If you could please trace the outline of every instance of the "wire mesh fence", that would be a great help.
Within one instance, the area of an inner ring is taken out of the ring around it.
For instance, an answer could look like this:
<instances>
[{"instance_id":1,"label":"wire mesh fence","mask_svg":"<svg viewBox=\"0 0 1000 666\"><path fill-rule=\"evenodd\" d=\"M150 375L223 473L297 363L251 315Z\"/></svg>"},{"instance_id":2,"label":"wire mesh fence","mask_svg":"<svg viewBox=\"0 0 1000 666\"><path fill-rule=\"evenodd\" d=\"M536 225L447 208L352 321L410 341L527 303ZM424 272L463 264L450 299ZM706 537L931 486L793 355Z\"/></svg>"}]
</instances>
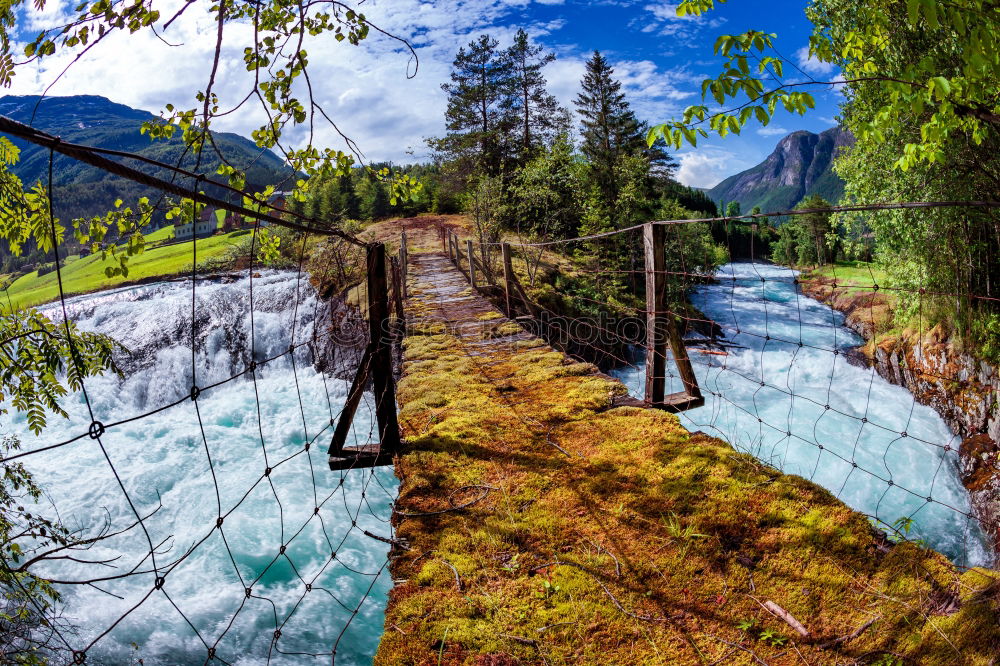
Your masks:
<instances>
[{"instance_id":1,"label":"wire mesh fence","mask_svg":"<svg viewBox=\"0 0 1000 666\"><path fill-rule=\"evenodd\" d=\"M236 661L247 656L268 661L366 661L373 654L388 590L388 547L406 548L393 533L398 482L384 466L399 447L392 377L403 327L477 329L466 360L534 434L553 427L517 408L522 400L559 402L559 396L517 395L493 372L495 348L535 345L534 335L581 362L578 372L618 376L634 395L614 402L676 410L686 427L722 437L772 467L816 481L896 539L919 539L964 566L992 563L994 530L962 484L961 439L927 407L890 381L840 313L806 296L798 273L763 261L749 234L747 261L725 263L697 225L720 222L729 258L739 254L731 237L734 219L653 223L567 240L515 244L478 242L442 232L441 249L465 276L438 286L444 305L423 319L403 317L409 260L404 238L398 256L310 220L236 207L254 221L249 264L238 275L209 277L193 237L189 278L88 297L68 297L64 285L65 258L56 253L57 302L43 311L64 330L71 347L68 373L81 377L79 391L68 398L67 417L3 458L4 465L25 465L49 494L50 519L69 528L65 540L48 542L35 532L21 535L29 556L3 566L51 581L65 594L58 618L25 587L18 590L41 621L10 645L20 651L42 643L63 661ZM924 308L949 300L994 301L995 297L924 288L838 278L835 266L822 294L860 294L856 327L874 333L887 302L871 295L906 293L916 314L913 358L925 359ZM116 354L125 376L92 377L75 366L82 354L72 347L74 326L107 333L124 345ZM291 228L293 269L270 272L254 258L264 223ZM494 488L479 482L454 489L445 508L400 507L397 518L416 518L463 510L486 499ZM926 381L958 386L977 382L962 370L937 363L918 370ZM190 201L200 201L198 174L179 173ZM494 298L510 321L465 296L478 292ZM82 157L88 151L32 134L51 149ZM356 310L330 297L335 291L353 295ZM441 255L415 257L426 274ZM956 203L890 204L898 208L957 205Z\"/></svg>"},{"instance_id":2,"label":"wire mesh fence","mask_svg":"<svg viewBox=\"0 0 1000 666\"><path fill-rule=\"evenodd\" d=\"M12 414L12 432L21 434L21 448L10 447L2 460L5 470L26 469L47 495L39 507L18 508L31 521L33 511L55 528L21 530L12 507L10 540L24 556L7 562L4 595L27 619L5 627L4 659L17 659L38 650L50 661L78 663L234 663L247 659L271 663L333 662L362 664L373 656L389 584L387 551L394 542L390 516L399 485L389 469L372 467L356 456L333 466L328 443L342 420L342 443L363 448L399 438L375 418L394 408L392 366L374 384L365 378L349 415L344 412L350 385L372 344L369 330L396 329L401 310L381 310L375 327L366 322L372 306L364 301L373 248L381 253L379 285L387 292L399 291L402 272L396 261L386 266L382 244L366 245L330 226L263 204L252 209L203 195L206 178L174 169L175 182L188 201L238 209L251 244L243 270L219 276L198 254L207 241L195 234L190 243L190 274L185 278L74 298L64 289L65 253L56 248L55 272L59 300L40 311L65 332L69 347L66 375L80 377L79 390L65 397L67 418L55 420L37 438L29 434L24 414ZM118 373L94 377L79 366L86 353L75 327L113 337ZM109 167L87 147L70 146L21 127L21 135L50 147L47 193L52 211L52 154L57 150L137 180L136 170L117 164ZM261 264L259 248L269 227L290 229L284 238L287 268L277 271ZM57 603L34 590L40 581L49 581L61 597ZM196 229L198 207L191 204L189 223ZM164 185L157 178L143 177L145 184ZM392 340L379 336L380 353Z\"/></svg>"},{"instance_id":3,"label":"wire mesh fence","mask_svg":"<svg viewBox=\"0 0 1000 666\"><path fill-rule=\"evenodd\" d=\"M946 361L942 344L926 351L931 300L940 319L941 303L960 298L973 302L995 300L991 295L956 294L920 287L881 283L869 267L870 280L840 277L833 262L824 277L808 282L795 271L772 263L753 242L760 217L667 221L566 240L477 245L484 265L504 263L489 257L503 253L513 256L501 297L522 326L572 356L594 363L627 384L632 395L650 405L677 411L687 428L716 435L774 467L820 483L893 537L922 541L964 566L992 564L997 530L988 495L972 493L962 484L970 478L969 467L983 463L959 457L964 438L986 434L995 389L974 367ZM903 293L913 300L916 315L904 337L908 345L887 353L883 347L894 295ZM730 234L742 226L743 257L731 264L716 257L704 234L709 222L722 229L727 258L741 255ZM849 295L851 318L808 295L833 303ZM468 274L468 256L456 239L452 258ZM966 399L966 405L945 407L946 423L931 407ZM684 343L673 347L666 326L676 328ZM889 204L894 210L936 206L931 204ZM657 395L651 387L655 378L666 383ZM785 218L817 211L782 211ZM960 424L962 408L976 416ZM886 206L854 207L849 210L886 210ZM652 251L658 263L643 258Z\"/></svg>"}]
</instances>

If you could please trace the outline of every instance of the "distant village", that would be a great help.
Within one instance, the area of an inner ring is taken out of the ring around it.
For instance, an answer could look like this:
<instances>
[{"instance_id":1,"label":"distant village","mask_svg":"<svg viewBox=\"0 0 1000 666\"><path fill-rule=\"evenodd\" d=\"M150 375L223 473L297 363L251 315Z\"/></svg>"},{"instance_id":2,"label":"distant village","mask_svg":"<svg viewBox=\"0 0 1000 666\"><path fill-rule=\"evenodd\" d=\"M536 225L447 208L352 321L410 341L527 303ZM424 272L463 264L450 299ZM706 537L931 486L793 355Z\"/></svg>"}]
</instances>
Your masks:
<instances>
[{"instance_id":1,"label":"distant village","mask_svg":"<svg viewBox=\"0 0 1000 666\"><path fill-rule=\"evenodd\" d=\"M189 240L193 237L199 237L210 236L220 232L227 233L241 229L254 227L255 223L247 221L244 216L221 209L214 209L206 207L201 211L198 222L174 225L172 240L177 242ZM289 192L277 192L268 203L273 209L283 210ZM268 227L268 222L261 220L257 226Z\"/></svg>"}]
</instances>

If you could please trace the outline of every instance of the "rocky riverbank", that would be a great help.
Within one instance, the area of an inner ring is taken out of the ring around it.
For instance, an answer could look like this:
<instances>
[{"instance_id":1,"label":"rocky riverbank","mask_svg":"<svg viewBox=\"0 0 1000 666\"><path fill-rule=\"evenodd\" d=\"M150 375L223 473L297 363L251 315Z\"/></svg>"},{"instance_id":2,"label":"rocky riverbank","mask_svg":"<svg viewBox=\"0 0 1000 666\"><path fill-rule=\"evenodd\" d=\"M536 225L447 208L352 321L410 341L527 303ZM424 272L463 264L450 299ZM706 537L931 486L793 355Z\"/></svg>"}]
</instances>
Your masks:
<instances>
[{"instance_id":1,"label":"rocky riverbank","mask_svg":"<svg viewBox=\"0 0 1000 666\"><path fill-rule=\"evenodd\" d=\"M949 426L962 440L959 451L961 479L970 493L972 505L983 527L993 540L996 550L1000 552L1000 412L997 397L1000 387L1000 370L958 348L939 325L922 333L914 331L890 331L891 297L881 293L838 286L828 278L807 276L800 280L802 293L827 304L845 314L845 324L867 340L854 357L857 361L869 364L886 380L909 389L918 401L935 409Z\"/></svg>"}]
</instances>

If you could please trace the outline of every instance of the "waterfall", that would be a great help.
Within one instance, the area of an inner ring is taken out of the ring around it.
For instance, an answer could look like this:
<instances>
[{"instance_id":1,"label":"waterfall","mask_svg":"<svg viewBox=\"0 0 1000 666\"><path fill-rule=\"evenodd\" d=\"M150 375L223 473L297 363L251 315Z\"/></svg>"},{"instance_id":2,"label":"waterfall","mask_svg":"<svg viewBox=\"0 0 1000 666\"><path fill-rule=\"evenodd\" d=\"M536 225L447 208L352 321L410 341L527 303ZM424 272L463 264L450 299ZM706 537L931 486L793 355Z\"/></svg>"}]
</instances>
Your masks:
<instances>
[{"instance_id":1,"label":"waterfall","mask_svg":"<svg viewBox=\"0 0 1000 666\"><path fill-rule=\"evenodd\" d=\"M134 523L137 510L145 526L104 541L81 556L93 560L113 559L111 567L67 561L51 563L40 573L61 580L77 580L150 570L149 543L153 542L163 589L155 589L155 573L104 581L97 587L61 586L63 615L77 629L69 644L79 650L101 637L87 655L87 663L193 664L205 662L209 652L230 663L310 663L304 654L327 653L311 661L328 664L335 645L338 664L370 663L381 635L386 594L391 585L386 568L388 545L362 533L390 536L389 515L398 485L390 469L330 472L325 452L349 382L343 380L359 341L346 339L343 345L301 344L330 334L331 306L319 301L306 276L274 271L253 278L253 328L251 337L251 276L197 283L194 307L195 359L192 377L192 294L190 281L165 282L68 299L67 310L83 329L106 333L123 345L116 357L126 376L87 378L86 391L95 420L111 425L145 413L149 415L109 427L99 442L86 436L66 445L26 457L23 461L43 488L63 525L91 534L105 527L113 533ZM91 420L82 391L63 398L70 418L51 417L41 437L30 434L23 417L11 409L9 429L20 435L23 450L37 449L86 433ZM366 443L372 431L372 410L362 405L355 420L354 443ZM63 313L58 304L44 308L58 322ZM313 359L313 350L339 354L344 357ZM260 365L254 374L243 372L252 358ZM196 402L189 398L194 383L202 390Z\"/></svg>"}]
</instances>

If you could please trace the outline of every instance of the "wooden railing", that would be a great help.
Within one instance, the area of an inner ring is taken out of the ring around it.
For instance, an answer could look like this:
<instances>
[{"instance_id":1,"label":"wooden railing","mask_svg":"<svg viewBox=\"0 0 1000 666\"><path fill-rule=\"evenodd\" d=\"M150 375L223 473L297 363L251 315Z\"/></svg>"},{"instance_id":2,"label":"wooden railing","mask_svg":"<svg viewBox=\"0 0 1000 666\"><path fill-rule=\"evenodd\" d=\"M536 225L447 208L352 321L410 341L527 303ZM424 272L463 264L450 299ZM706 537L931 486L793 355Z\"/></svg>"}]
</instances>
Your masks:
<instances>
[{"instance_id":1,"label":"wooden railing","mask_svg":"<svg viewBox=\"0 0 1000 666\"><path fill-rule=\"evenodd\" d=\"M643 228L645 268L646 326L646 375L644 403L649 406L675 412L702 406L704 402L696 376L674 316L669 310L665 242L665 226L646 223ZM525 317L538 318L543 309L529 298L513 269L510 244L503 242L494 244L478 243L468 239L462 242L452 230L444 229L442 240L443 250L475 289L485 291L484 286L501 289L502 308L509 318ZM667 394L667 361L672 356L683 387L683 391ZM490 254L493 247L499 247L503 277L502 286L496 284L492 277ZM479 257L473 250L479 245ZM486 283L479 279L480 274L486 279Z\"/></svg>"}]
</instances>

